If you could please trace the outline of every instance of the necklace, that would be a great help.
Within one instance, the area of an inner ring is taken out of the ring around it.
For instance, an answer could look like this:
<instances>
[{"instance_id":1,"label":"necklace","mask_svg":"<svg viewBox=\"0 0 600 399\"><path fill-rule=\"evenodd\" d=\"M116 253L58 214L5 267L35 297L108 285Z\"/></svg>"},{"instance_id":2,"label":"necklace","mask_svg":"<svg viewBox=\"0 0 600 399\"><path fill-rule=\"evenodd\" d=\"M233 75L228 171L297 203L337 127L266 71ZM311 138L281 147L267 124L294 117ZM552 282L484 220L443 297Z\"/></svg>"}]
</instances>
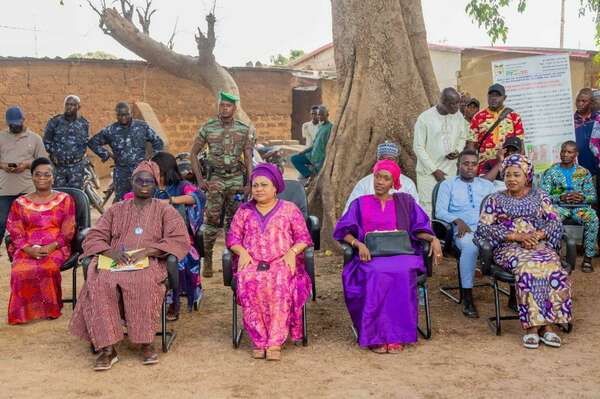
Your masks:
<instances>
[{"instance_id":1,"label":"necklace","mask_svg":"<svg viewBox=\"0 0 600 399\"><path fill-rule=\"evenodd\" d=\"M139 249L139 246L144 230L147 226L147 224L149 220L151 212L148 212L148 213L143 224L139 224L142 220L142 216L144 211L145 211L145 207L140 208L140 207L135 204L135 202L133 202L133 206L137 209L138 213L137 222L133 231L137 238L136 248L134 249Z\"/></svg>"}]
</instances>

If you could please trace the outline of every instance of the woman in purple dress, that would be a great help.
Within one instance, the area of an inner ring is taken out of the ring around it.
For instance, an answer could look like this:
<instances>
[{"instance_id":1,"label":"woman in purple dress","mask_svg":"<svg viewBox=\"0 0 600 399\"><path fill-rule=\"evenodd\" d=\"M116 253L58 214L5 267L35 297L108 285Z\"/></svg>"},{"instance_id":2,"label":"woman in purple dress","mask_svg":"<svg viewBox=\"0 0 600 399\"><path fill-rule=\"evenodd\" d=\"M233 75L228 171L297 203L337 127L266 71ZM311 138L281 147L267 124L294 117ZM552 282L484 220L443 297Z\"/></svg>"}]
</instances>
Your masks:
<instances>
[{"instance_id":1,"label":"woman in purple dress","mask_svg":"<svg viewBox=\"0 0 600 399\"><path fill-rule=\"evenodd\" d=\"M567 271L562 268L558 252L560 248L563 229L561 221L549 198L544 191L530 187L533 176L533 166L526 156L514 154L504 160L502 167L507 190L492 195L485 201L474 239L477 244L487 240L493 247L494 262L504 269L515 275L518 308L521 324L526 333L522 339L524 347L531 349L538 348L541 340L547 346L560 347L561 340L557 333L556 324L570 323L572 306L571 295L571 285Z\"/></svg>"},{"instance_id":2,"label":"woman in purple dress","mask_svg":"<svg viewBox=\"0 0 600 399\"><path fill-rule=\"evenodd\" d=\"M334 231L334 239L344 241L357 249L357 253L351 261L344 266L342 277L346 303L355 328L358 334L358 342L361 347L367 347L377 353L399 353L405 344L416 342L417 338L418 306L417 293L417 274L425 272L421 249L417 240L425 240L429 242L434 265L441 259L442 254L440 242L433 234L428 216L419 206L410 195L403 193L390 195L389 191L393 186L396 190L400 188L400 168L394 161L383 160L376 163L373 170L375 194L362 196L353 201L348 210L339 220ZM416 254L381 257L372 257L364 242L366 233L377 231L390 231L399 229L408 231Z\"/></svg>"}]
</instances>

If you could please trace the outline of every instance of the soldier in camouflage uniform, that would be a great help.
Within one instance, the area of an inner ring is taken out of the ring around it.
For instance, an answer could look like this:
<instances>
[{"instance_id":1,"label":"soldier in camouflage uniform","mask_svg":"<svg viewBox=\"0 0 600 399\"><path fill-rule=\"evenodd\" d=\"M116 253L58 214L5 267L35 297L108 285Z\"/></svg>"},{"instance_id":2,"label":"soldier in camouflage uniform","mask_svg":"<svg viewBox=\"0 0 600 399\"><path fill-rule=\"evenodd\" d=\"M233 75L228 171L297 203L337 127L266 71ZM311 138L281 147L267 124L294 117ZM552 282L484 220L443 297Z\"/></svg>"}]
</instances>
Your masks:
<instances>
[{"instance_id":1,"label":"soldier in camouflage uniform","mask_svg":"<svg viewBox=\"0 0 600 399\"><path fill-rule=\"evenodd\" d=\"M48 121L43 138L44 145L52 161L55 165L54 174L54 187L70 187L83 189L84 169L85 165L84 160L88 142L89 128L89 124L87 120L78 114L80 107L80 100L78 96L70 95L65 98L64 105L64 113L55 116Z\"/></svg>"},{"instance_id":2,"label":"soldier in camouflage uniform","mask_svg":"<svg viewBox=\"0 0 600 399\"><path fill-rule=\"evenodd\" d=\"M219 232L222 211L224 211L224 222L225 232L229 229L230 222L239 205L249 191L244 182L244 176L250 176L252 169L252 156L254 145L254 129L238 120L234 119L234 115L238 98L222 91L219 96L219 118L210 120L200 128L191 151L192 167L200 188L207 192L207 199L204 235L205 263L203 270L203 277L211 277L213 273L212 268L212 258L214 245ZM205 180L200 170L198 154L208 145L208 164L207 179Z\"/></svg>"},{"instance_id":3,"label":"soldier in camouflage uniform","mask_svg":"<svg viewBox=\"0 0 600 399\"><path fill-rule=\"evenodd\" d=\"M124 194L131 191L131 175L136 166L146 158L146 142L151 143L154 152L160 151L164 148L164 143L157 133L144 121L132 119L129 105L124 102L119 102L116 107L117 122L106 127L90 139L88 146L105 162L110 158L114 159L115 166L113 174L113 180L115 188L115 202L121 200ZM112 153L106 149L105 145L111 146Z\"/></svg>"}]
</instances>

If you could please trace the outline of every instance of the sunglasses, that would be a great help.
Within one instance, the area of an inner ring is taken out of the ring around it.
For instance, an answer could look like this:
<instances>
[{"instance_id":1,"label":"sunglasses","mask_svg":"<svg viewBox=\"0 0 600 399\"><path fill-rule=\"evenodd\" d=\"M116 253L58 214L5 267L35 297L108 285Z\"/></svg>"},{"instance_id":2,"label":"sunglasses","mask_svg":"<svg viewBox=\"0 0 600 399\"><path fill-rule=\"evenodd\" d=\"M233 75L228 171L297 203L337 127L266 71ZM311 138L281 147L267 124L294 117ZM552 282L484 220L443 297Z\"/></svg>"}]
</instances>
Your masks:
<instances>
[{"instance_id":1,"label":"sunglasses","mask_svg":"<svg viewBox=\"0 0 600 399\"><path fill-rule=\"evenodd\" d=\"M156 183L154 179L155 178L147 178L139 177L135 177L133 180L134 185L143 186L155 185Z\"/></svg>"}]
</instances>

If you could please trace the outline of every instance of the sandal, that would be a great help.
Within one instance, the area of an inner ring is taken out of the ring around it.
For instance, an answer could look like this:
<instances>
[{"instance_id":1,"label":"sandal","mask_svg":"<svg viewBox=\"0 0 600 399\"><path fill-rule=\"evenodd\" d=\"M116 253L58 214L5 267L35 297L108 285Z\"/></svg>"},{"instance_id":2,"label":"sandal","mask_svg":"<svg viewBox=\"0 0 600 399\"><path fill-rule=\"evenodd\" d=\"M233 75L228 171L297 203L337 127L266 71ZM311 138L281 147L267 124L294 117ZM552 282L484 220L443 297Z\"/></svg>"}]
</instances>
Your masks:
<instances>
[{"instance_id":1,"label":"sandal","mask_svg":"<svg viewBox=\"0 0 600 399\"><path fill-rule=\"evenodd\" d=\"M586 273L590 273L594 271L591 261L586 261L584 260L581 267L582 272Z\"/></svg>"},{"instance_id":2,"label":"sandal","mask_svg":"<svg viewBox=\"0 0 600 399\"><path fill-rule=\"evenodd\" d=\"M264 359L265 357L265 350L263 349L253 349L252 353L252 357L255 359Z\"/></svg>"},{"instance_id":3,"label":"sandal","mask_svg":"<svg viewBox=\"0 0 600 399\"><path fill-rule=\"evenodd\" d=\"M398 354L402 352L404 348L402 344L398 343L394 343L396 344L388 344L387 347L387 352L390 354Z\"/></svg>"},{"instance_id":4,"label":"sandal","mask_svg":"<svg viewBox=\"0 0 600 399\"><path fill-rule=\"evenodd\" d=\"M119 361L116 350L113 348L107 349L105 348L100 351L101 354L96 359L94 367L93 366L94 371L105 371L111 369L114 364Z\"/></svg>"},{"instance_id":5,"label":"sandal","mask_svg":"<svg viewBox=\"0 0 600 399\"><path fill-rule=\"evenodd\" d=\"M281 359L281 348L279 347L270 347L272 348L267 348L266 353L266 359L270 361L280 361Z\"/></svg>"},{"instance_id":6,"label":"sandal","mask_svg":"<svg viewBox=\"0 0 600 399\"><path fill-rule=\"evenodd\" d=\"M539 346L540 338L538 334L532 333L530 334L525 334L522 339L523 343L523 346L528 349L537 349Z\"/></svg>"},{"instance_id":7,"label":"sandal","mask_svg":"<svg viewBox=\"0 0 600 399\"><path fill-rule=\"evenodd\" d=\"M546 331L540 339L546 345L550 347L559 348L561 345L561 339L555 332Z\"/></svg>"},{"instance_id":8,"label":"sandal","mask_svg":"<svg viewBox=\"0 0 600 399\"><path fill-rule=\"evenodd\" d=\"M386 354L387 352L387 346L385 345L380 345L378 346L373 346L369 348L372 352L379 354Z\"/></svg>"}]
</instances>

